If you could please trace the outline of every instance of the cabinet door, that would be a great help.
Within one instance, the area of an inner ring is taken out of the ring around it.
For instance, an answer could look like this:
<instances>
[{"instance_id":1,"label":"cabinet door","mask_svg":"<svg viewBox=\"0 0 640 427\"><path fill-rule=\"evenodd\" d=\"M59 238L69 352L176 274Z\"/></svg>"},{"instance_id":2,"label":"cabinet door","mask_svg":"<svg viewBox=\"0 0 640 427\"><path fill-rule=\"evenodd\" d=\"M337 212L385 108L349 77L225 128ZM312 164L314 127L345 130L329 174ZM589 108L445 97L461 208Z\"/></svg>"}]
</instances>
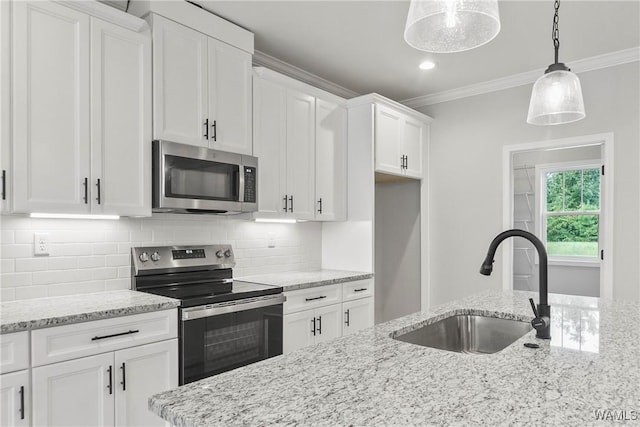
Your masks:
<instances>
[{"instance_id":1,"label":"cabinet door","mask_svg":"<svg viewBox=\"0 0 640 427\"><path fill-rule=\"evenodd\" d=\"M402 174L401 163L401 157L404 153L400 152L403 122L403 115L392 109L382 105L376 104L375 109L375 171L389 173L398 175Z\"/></svg>"},{"instance_id":2,"label":"cabinet door","mask_svg":"<svg viewBox=\"0 0 640 427\"><path fill-rule=\"evenodd\" d=\"M85 199L85 181L90 179L89 78L89 16L53 2L18 2L12 2L13 12L13 130L14 134L13 145L14 204L15 212L49 212L88 213L91 205Z\"/></svg>"},{"instance_id":3,"label":"cabinet door","mask_svg":"<svg viewBox=\"0 0 640 427\"><path fill-rule=\"evenodd\" d=\"M336 304L320 308L315 310L316 324L316 330L315 343L325 342L341 336L342 334L342 321L341 304Z\"/></svg>"},{"instance_id":4,"label":"cabinet door","mask_svg":"<svg viewBox=\"0 0 640 427\"><path fill-rule=\"evenodd\" d=\"M116 383L116 426L144 426L161 425L165 422L147 408L149 396L178 387L178 348L177 339L166 341L131 348L115 352Z\"/></svg>"},{"instance_id":5,"label":"cabinet door","mask_svg":"<svg viewBox=\"0 0 640 427\"><path fill-rule=\"evenodd\" d=\"M207 109L207 37L196 31L154 14L152 18L153 36L153 116L154 138L194 145L208 147L208 140L205 136L207 130L204 122L208 118Z\"/></svg>"},{"instance_id":6,"label":"cabinet door","mask_svg":"<svg viewBox=\"0 0 640 427\"><path fill-rule=\"evenodd\" d=\"M253 113L254 129L254 153L259 158L258 173L258 204L259 212L255 215L263 217L280 217L284 215L284 199L286 191L286 90L280 85L255 77L253 81L254 93Z\"/></svg>"},{"instance_id":7,"label":"cabinet door","mask_svg":"<svg viewBox=\"0 0 640 427\"><path fill-rule=\"evenodd\" d=\"M313 332L315 324L313 321L315 319L313 310L309 310L283 316L283 354L287 354L299 349L314 344L314 336Z\"/></svg>"},{"instance_id":8,"label":"cabinet door","mask_svg":"<svg viewBox=\"0 0 640 427\"><path fill-rule=\"evenodd\" d=\"M405 175L417 178L422 178L422 167L423 147L426 136L427 127L426 124L407 116L404 121L403 127L402 150L401 154L406 156L405 169L404 171Z\"/></svg>"},{"instance_id":9,"label":"cabinet door","mask_svg":"<svg viewBox=\"0 0 640 427\"><path fill-rule=\"evenodd\" d=\"M335 103L317 99L316 104L315 175L315 193L316 211L315 218L321 220L346 220L347 177L347 141L346 137L347 123L346 109Z\"/></svg>"},{"instance_id":10,"label":"cabinet door","mask_svg":"<svg viewBox=\"0 0 640 427\"><path fill-rule=\"evenodd\" d=\"M116 384L114 376L113 353L107 353L39 367L32 369L33 411L33 426L114 426L114 396Z\"/></svg>"},{"instance_id":11,"label":"cabinet door","mask_svg":"<svg viewBox=\"0 0 640 427\"><path fill-rule=\"evenodd\" d=\"M287 170L287 194L289 198L289 211L296 219L310 220L314 219L315 205L315 97L292 89L287 89L287 101L286 105L287 113L286 128L287 154L286 158Z\"/></svg>"},{"instance_id":12,"label":"cabinet door","mask_svg":"<svg viewBox=\"0 0 640 427\"><path fill-rule=\"evenodd\" d=\"M14 373L4 374L0 376L0 412L0 427L16 427L29 426L30 412L29 398L30 392L29 374L27 370L15 372Z\"/></svg>"},{"instance_id":13,"label":"cabinet door","mask_svg":"<svg viewBox=\"0 0 640 427\"><path fill-rule=\"evenodd\" d=\"M368 297L357 300L346 302L342 304L344 320L343 323L343 335L347 335L369 327L374 325L374 307L373 298Z\"/></svg>"},{"instance_id":14,"label":"cabinet door","mask_svg":"<svg viewBox=\"0 0 640 427\"><path fill-rule=\"evenodd\" d=\"M11 68L11 23L10 14L11 2L5 1L0 1L0 153L1 183L0 212L5 213L11 212L11 199L12 195L11 188L13 181L11 163L11 105L10 103L11 97L10 93L11 89L10 72Z\"/></svg>"},{"instance_id":15,"label":"cabinet door","mask_svg":"<svg viewBox=\"0 0 640 427\"><path fill-rule=\"evenodd\" d=\"M91 73L92 182L95 190L92 202L95 212L110 214L142 216L151 216L151 170L151 42L149 33L137 33L91 17L92 34L91 45ZM98 179L100 183L98 193Z\"/></svg>"},{"instance_id":16,"label":"cabinet door","mask_svg":"<svg viewBox=\"0 0 640 427\"><path fill-rule=\"evenodd\" d=\"M252 58L251 54L214 39L208 38L208 49L209 127L209 147L215 149L249 155L253 154L251 113L252 103L251 78L252 68Z\"/></svg>"}]
</instances>

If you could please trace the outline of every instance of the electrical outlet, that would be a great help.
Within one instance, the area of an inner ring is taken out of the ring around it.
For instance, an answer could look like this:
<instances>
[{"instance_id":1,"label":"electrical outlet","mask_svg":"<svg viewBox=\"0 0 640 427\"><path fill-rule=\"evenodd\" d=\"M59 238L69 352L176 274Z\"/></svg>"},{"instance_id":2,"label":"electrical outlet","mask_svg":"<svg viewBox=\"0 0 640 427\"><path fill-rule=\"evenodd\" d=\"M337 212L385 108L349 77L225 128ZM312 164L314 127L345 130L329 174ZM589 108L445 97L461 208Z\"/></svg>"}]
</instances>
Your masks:
<instances>
[{"instance_id":1,"label":"electrical outlet","mask_svg":"<svg viewBox=\"0 0 640 427\"><path fill-rule=\"evenodd\" d=\"M276 247L275 234L273 233L268 233L267 240L267 244L268 248L274 248Z\"/></svg>"},{"instance_id":2,"label":"electrical outlet","mask_svg":"<svg viewBox=\"0 0 640 427\"><path fill-rule=\"evenodd\" d=\"M49 255L49 251L50 237L49 233L34 233L34 255L45 256Z\"/></svg>"}]
</instances>

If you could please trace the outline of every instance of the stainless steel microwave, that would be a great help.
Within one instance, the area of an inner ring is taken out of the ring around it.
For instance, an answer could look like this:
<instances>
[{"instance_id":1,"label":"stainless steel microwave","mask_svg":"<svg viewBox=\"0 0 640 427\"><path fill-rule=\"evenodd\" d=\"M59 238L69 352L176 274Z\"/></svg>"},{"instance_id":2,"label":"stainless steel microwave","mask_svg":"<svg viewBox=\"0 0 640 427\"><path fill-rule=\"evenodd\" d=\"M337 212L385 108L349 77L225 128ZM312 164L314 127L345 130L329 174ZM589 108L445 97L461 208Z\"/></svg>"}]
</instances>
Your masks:
<instances>
[{"instance_id":1,"label":"stainless steel microwave","mask_svg":"<svg viewBox=\"0 0 640 427\"><path fill-rule=\"evenodd\" d=\"M257 211L257 173L258 161L256 157L226 152L161 140L153 140L152 145L152 171L153 177L152 206L154 212L199 213L207 213L226 214Z\"/></svg>"}]
</instances>

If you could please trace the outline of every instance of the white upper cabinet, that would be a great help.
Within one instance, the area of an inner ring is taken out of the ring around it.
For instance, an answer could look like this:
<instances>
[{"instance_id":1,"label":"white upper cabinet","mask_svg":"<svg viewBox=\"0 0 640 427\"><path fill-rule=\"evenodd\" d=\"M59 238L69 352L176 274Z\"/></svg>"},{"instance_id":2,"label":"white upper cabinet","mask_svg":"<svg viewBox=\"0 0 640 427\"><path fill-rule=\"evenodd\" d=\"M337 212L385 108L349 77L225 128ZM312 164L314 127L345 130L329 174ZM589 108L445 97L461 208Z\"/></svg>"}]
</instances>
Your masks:
<instances>
[{"instance_id":1,"label":"white upper cabinet","mask_svg":"<svg viewBox=\"0 0 640 427\"><path fill-rule=\"evenodd\" d=\"M252 55L225 43L209 38L208 42L209 86L209 105L210 147L215 149L249 155L253 153L251 120L252 98L251 84L252 72Z\"/></svg>"},{"instance_id":2,"label":"white upper cabinet","mask_svg":"<svg viewBox=\"0 0 640 427\"><path fill-rule=\"evenodd\" d=\"M89 202L90 154L90 115L89 80L90 16L51 2L20 2L12 2L13 10L13 154L14 209L18 212L47 212L88 213L92 209Z\"/></svg>"},{"instance_id":3,"label":"white upper cabinet","mask_svg":"<svg viewBox=\"0 0 640 427\"><path fill-rule=\"evenodd\" d=\"M320 220L346 220L347 174L347 112L343 106L335 102L316 99L316 112L315 171L315 200L316 206L315 219Z\"/></svg>"},{"instance_id":4,"label":"white upper cabinet","mask_svg":"<svg viewBox=\"0 0 640 427\"><path fill-rule=\"evenodd\" d=\"M18 212L84 213L105 213L123 215L150 215L150 86L150 36L148 32L138 33L100 20L53 2L13 2L13 165L13 211Z\"/></svg>"},{"instance_id":5,"label":"white upper cabinet","mask_svg":"<svg viewBox=\"0 0 640 427\"><path fill-rule=\"evenodd\" d=\"M290 213L294 214L297 219L308 220L314 219L314 204L315 140L315 97L294 89L287 89L286 138L287 177L286 204Z\"/></svg>"},{"instance_id":6,"label":"white upper cabinet","mask_svg":"<svg viewBox=\"0 0 640 427\"><path fill-rule=\"evenodd\" d=\"M92 168L91 172L98 192L92 203L94 212L105 214L135 215L144 216L150 214L151 174L150 166L151 150L151 80L151 41L147 33L135 33L113 24L91 18L91 61L92 79L91 96Z\"/></svg>"},{"instance_id":7,"label":"white upper cabinet","mask_svg":"<svg viewBox=\"0 0 640 427\"><path fill-rule=\"evenodd\" d=\"M201 33L154 14L151 18L153 38L153 118L154 138L208 147L207 128L207 37Z\"/></svg>"},{"instance_id":8,"label":"white upper cabinet","mask_svg":"<svg viewBox=\"0 0 640 427\"><path fill-rule=\"evenodd\" d=\"M153 86L154 138L244 154L252 154L251 89L251 68L252 54L210 37L200 32L156 14L150 14L149 20L153 28L153 57L154 81Z\"/></svg>"},{"instance_id":9,"label":"white upper cabinet","mask_svg":"<svg viewBox=\"0 0 640 427\"><path fill-rule=\"evenodd\" d=\"M351 99L348 103L349 108L373 108L373 140L375 156L375 171L387 174L419 179L423 178L423 164L424 158L423 147L427 145L428 133L428 124L431 120L429 117L395 102L374 94ZM363 129L371 128L371 116L361 114L358 123L349 124Z\"/></svg>"},{"instance_id":10,"label":"white upper cabinet","mask_svg":"<svg viewBox=\"0 0 640 427\"><path fill-rule=\"evenodd\" d=\"M11 150L11 77L11 2L5 1L0 1L0 166L1 170L0 183L1 187L0 204L0 213L11 212L11 208L12 184L13 186L11 161L12 157Z\"/></svg>"},{"instance_id":11,"label":"white upper cabinet","mask_svg":"<svg viewBox=\"0 0 640 427\"><path fill-rule=\"evenodd\" d=\"M346 216L346 113L343 104L343 100L274 72L258 67L253 77L254 97L254 153L259 159L259 212L254 216L272 218L293 218L301 220L344 220Z\"/></svg>"}]
</instances>

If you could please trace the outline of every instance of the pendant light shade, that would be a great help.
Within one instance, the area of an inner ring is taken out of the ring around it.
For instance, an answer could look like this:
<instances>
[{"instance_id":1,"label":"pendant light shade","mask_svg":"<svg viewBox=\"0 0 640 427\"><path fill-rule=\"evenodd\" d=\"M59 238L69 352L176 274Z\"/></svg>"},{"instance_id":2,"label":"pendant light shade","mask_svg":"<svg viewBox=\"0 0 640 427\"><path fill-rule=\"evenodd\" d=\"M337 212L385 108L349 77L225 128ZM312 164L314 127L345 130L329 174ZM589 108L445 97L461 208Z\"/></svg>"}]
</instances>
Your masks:
<instances>
[{"instance_id":1,"label":"pendant light shade","mask_svg":"<svg viewBox=\"0 0 640 427\"><path fill-rule=\"evenodd\" d=\"M580 81L575 74L567 70L557 70L549 72L538 78L534 84L531 96L527 119L528 123L536 125L553 125L573 122L585 118L585 112Z\"/></svg>"},{"instance_id":2,"label":"pendant light shade","mask_svg":"<svg viewBox=\"0 0 640 427\"><path fill-rule=\"evenodd\" d=\"M555 61L545 70L545 74L536 80L533 86L526 123L537 125L555 125L574 122L582 119L586 116L582 94L581 84L578 78L565 64L558 61L560 44L558 27L560 0L554 0L554 15L552 33Z\"/></svg>"},{"instance_id":3,"label":"pendant light shade","mask_svg":"<svg viewBox=\"0 0 640 427\"><path fill-rule=\"evenodd\" d=\"M468 50L482 45L492 40L500 31L499 13L497 0L412 0L410 5L404 33L405 40L410 46L423 51L439 53L450 53Z\"/></svg>"}]
</instances>

